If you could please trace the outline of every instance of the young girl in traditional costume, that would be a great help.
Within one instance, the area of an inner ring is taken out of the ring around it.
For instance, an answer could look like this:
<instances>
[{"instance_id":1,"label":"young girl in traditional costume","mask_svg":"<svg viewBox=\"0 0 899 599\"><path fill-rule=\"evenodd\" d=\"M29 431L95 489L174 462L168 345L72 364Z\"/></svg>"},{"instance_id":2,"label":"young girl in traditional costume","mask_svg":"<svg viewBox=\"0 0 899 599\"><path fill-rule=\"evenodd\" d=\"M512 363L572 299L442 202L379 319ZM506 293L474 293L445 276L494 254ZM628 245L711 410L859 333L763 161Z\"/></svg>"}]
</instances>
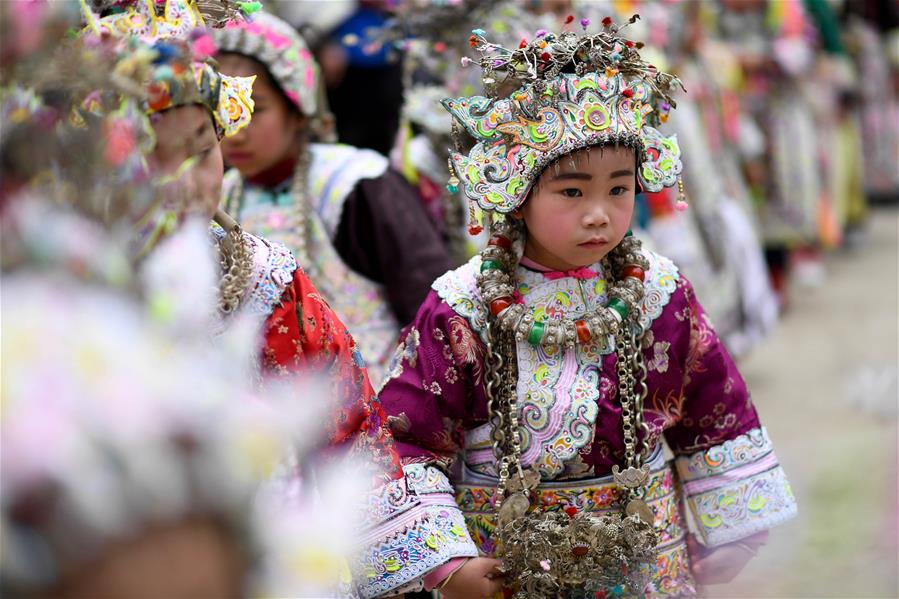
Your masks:
<instances>
[{"instance_id":1,"label":"young girl in traditional costume","mask_svg":"<svg viewBox=\"0 0 899 599\"><path fill-rule=\"evenodd\" d=\"M428 555L439 564L471 548L463 523L446 518L444 506L453 506L453 500L420 471L401 472L384 415L352 336L332 311L284 245L246 233L216 207L221 189L221 154L215 133L229 137L247 125L253 105L249 88L252 78L223 76L202 58L210 54L213 43L206 31L196 29L204 20L192 0L169 0L159 10L150 2L128 6L124 11L100 18L85 9L94 45L119 42L116 71L131 74L147 91L145 110L157 140L147 152L151 176L186 183L186 205L168 199L146 210L140 221L140 255L152 252L158 240L172 232L189 212L217 220L211 229L223 268L219 289L223 326L227 326L236 312L256 314L263 323L261 369L263 377L293 377L297 374L323 372L336 405L326 416L328 448L321 457L356 456L377 467L375 489L364 499L365 532L359 542L365 553L391 547L401 555ZM385 581L381 574L393 571L393 559L388 556L376 566L354 567L351 596L373 597L419 579L427 568L407 580L394 576ZM107 97L112 90L105 89L98 97Z\"/></svg>"},{"instance_id":2,"label":"young girl in traditional costume","mask_svg":"<svg viewBox=\"0 0 899 599\"><path fill-rule=\"evenodd\" d=\"M249 23L236 23L215 32L221 71L234 75L255 76L256 119L248 128L223 143L224 160L235 169L226 174L223 208L248 230L288 245L323 295L356 338L375 385L379 384L402 327L411 321L434 279L453 265L413 188L389 167L388 160L376 152L339 144L310 142L326 113L318 66L300 35L288 23L261 11Z\"/></svg>"},{"instance_id":3,"label":"young girl in traditional costume","mask_svg":"<svg viewBox=\"0 0 899 599\"><path fill-rule=\"evenodd\" d=\"M223 270L220 288L220 309L225 316L240 310L253 312L264 320L263 370L270 376L291 376L297 372L326 368L345 412L333 414L333 443L354 442L362 453L370 453L389 475L395 470L389 438L381 424L380 409L352 337L323 300L286 246L245 233L217 208L222 184L222 159L219 140L235 135L249 124L253 108L251 93L254 78L224 76L205 60L213 44L208 32L193 33L204 24L202 15L191 0L169 0L159 15L152 4L136 3L124 11L99 18L87 9L88 32L102 39L104 35L121 36L122 60L156 54L149 65L150 79L146 82L146 110L156 139L146 158L151 176L161 181L177 181L182 198L173 202L170 198L151 208L139 222L140 255L145 255L191 213L217 219L211 231L221 255Z\"/></svg>"},{"instance_id":4,"label":"young girl in traditional costume","mask_svg":"<svg viewBox=\"0 0 899 599\"><path fill-rule=\"evenodd\" d=\"M678 80L641 60L635 43L607 18L597 34L540 32L514 49L499 48L474 29L469 43L479 51L487 95L444 100L444 106L477 142L467 154L452 151L450 187L461 186L492 235L487 248L465 265L441 277L404 336L381 394L402 461L452 486L480 557L447 561L424 582L441 588L445 598L489 597L504 587L516 598L694 595L697 583L712 584L733 578L764 541L767 529L794 516L797 505L740 374L708 320L689 283L668 258L646 251L629 231L636 192L676 185L682 167L677 143L650 125L666 119ZM503 100L496 92L520 85ZM663 443L675 454L668 462Z\"/></svg>"}]
</instances>

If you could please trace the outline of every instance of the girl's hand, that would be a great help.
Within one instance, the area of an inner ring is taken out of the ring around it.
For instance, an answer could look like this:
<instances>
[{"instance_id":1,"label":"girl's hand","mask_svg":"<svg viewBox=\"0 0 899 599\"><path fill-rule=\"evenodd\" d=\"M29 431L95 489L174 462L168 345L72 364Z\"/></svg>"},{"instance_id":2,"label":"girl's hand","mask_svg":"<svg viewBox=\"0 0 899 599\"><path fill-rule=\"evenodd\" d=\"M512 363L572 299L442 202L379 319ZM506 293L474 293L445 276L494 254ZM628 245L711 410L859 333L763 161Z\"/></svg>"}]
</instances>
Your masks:
<instances>
[{"instance_id":1,"label":"girl's hand","mask_svg":"<svg viewBox=\"0 0 899 599\"><path fill-rule=\"evenodd\" d=\"M501 592L504 576L500 569L502 564L500 560L482 557L468 559L465 564L455 571L445 585L440 589L443 599L492 599L497 593Z\"/></svg>"},{"instance_id":2,"label":"girl's hand","mask_svg":"<svg viewBox=\"0 0 899 599\"><path fill-rule=\"evenodd\" d=\"M692 573L697 583L704 585L712 585L728 583L738 575L755 555L753 549L745 544L732 543L709 549L701 546L691 534L688 538L688 549L690 556Z\"/></svg>"}]
</instances>

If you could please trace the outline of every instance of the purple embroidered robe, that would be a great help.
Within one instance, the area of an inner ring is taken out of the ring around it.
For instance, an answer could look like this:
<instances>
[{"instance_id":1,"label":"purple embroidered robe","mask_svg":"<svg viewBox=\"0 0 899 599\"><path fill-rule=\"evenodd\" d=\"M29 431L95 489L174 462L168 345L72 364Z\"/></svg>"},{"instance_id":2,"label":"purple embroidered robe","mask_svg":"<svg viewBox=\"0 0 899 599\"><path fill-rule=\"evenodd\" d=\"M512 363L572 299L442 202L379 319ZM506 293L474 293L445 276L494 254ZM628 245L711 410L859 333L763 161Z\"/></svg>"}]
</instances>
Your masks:
<instances>
[{"instance_id":1,"label":"purple embroidered robe","mask_svg":"<svg viewBox=\"0 0 899 599\"><path fill-rule=\"evenodd\" d=\"M640 308L648 393L644 405L644 418L650 427L649 446L665 441L674 454L682 503L692 512L701 543L715 546L745 538L791 518L797 510L792 493L753 405L745 383L694 295L691 285L667 258L647 253L651 266L645 279L645 297ZM405 329L390 371L391 378L380 393L403 464L428 464L459 473L461 460L465 471L488 476L494 474L487 416L485 345L481 336L487 317L474 281L481 261L477 258L438 279L412 325ZM544 350L518 342L519 416L523 439L523 462L539 466L542 480L574 480L607 476L615 464L623 464L624 450L614 342L608 338L585 348ZM539 319L578 318L606 303L606 285L599 267L594 265L599 274L595 279L548 279L540 273L518 266L519 294Z\"/></svg>"}]
</instances>

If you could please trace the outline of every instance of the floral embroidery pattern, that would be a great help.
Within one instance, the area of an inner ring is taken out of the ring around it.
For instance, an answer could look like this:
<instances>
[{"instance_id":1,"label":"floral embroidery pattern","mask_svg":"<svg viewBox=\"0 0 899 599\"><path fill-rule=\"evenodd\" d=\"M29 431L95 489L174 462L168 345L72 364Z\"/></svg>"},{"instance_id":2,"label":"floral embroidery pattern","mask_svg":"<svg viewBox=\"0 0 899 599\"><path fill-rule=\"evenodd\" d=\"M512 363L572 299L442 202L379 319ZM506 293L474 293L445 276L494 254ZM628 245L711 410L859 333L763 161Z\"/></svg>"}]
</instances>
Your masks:
<instances>
[{"instance_id":1,"label":"floral embroidery pattern","mask_svg":"<svg viewBox=\"0 0 899 599\"><path fill-rule=\"evenodd\" d=\"M695 310L690 310L689 320L690 324L690 337L688 351L685 363L685 383L689 384L694 373L700 373L705 371L702 361L705 356L717 339L717 338L706 314L697 315ZM692 305L695 301L691 289L684 287L688 302Z\"/></svg>"},{"instance_id":2,"label":"floral embroidery pattern","mask_svg":"<svg viewBox=\"0 0 899 599\"><path fill-rule=\"evenodd\" d=\"M480 384L482 379L483 347L479 340L469 326L465 319L459 316L452 316L448 322L450 336L449 341L452 353L457 363L472 366L475 384Z\"/></svg>"},{"instance_id":3,"label":"floral embroidery pattern","mask_svg":"<svg viewBox=\"0 0 899 599\"><path fill-rule=\"evenodd\" d=\"M456 557L475 557L477 551L468 534L464 518L454 500L450 483L444 474L434 467L415 464L405 467L405 478L389 483L384 493L372 497L373 501L367 510L377 516L374 520L383 522L365 535L366 540L372 539L362 552L356 570L363 573L363 583L359 590L362 597L376 597L414 581L436 567Z\"/></svg>"},{"instance_id":4,"label":"floral embroidery pattern","mask_svg":"<svg viewBox=\"0 0 899 599\"><path fill-rule=\"evenodd\" d=\"M458 422L448 418L443 418L442 429L431 434L427 441L427 452L424 457L408 458L404 460L404 464L420 462L435 465L445 470L450 470L461 450L461 443L464 435Z\"/></svg>"},{"instance_id":5,"label":"floral embroidery pattern","mask_svg":"<svg viewBox=\"0 0 899 599\"><path fill-rule=\"evenodd\" d=\"M660 373L664 373L668 371L669 363L669 357L668 353L671 345L668 341L655 341L653 331L649 330L644 334L643 345L643 349L651 348L652 354L646 362L647 371L654 371Z\"/></svg>"},{"instance_id":6,"label":"floral embroidery pattern","mask_svg":"<svg viewBox=\"0 0 899 599\"><path fill-rule=\"evenodd\" d=\"M686 482L696 479L719 475L741 466L761 459L773 451L773 445L764 427L758 427L721 444L692 454L678 458L678 470L682 479Z\"/></svg>"},{"instance_id":7,"label":"floral embroidery pattern","mask_svg":"<svg viewBox=\"0 0 899 599\"><path fill-rule=\"evenodd\" d=\"M410 432L411 428L411 423L409 418L405 413L401 413L396 416L388 416L387 421L390 429L394 436L406 434Z\"/></svg>"},{"instance_id":8,"label":"floral embroidery pattern","mask_svg":"<svg viewBox=\"0 0 899 599\"><path fill-rule=\"evenodd\" d=\"M670 390L662 396L657 388L653 393L652 398L647 401L645 410L647 414L651 413L658 416L661 421L660 426L664 429L672 427L680 421L684 413L684 408L685 394Z\"/></svg>"},{"instance_id":9,"label":"floral embroidery pattern","mask_svg":"<svg viewBox=\"0 0 899 599\"><path fill-rule=\"evenodd\" d=\"M705 493L689 497L687 502L700 525L702 536L708 546L717 546L747 537L760 531L769 529L793 517L797 512L797 505L791 488L781 467L777 467L757 475Z\"/></svg>"},{"instance_id":10,"label":"floral embroidery pattern","mask_svg":"<svg viewBox=\"0 0 899 599\"><path fill-rule=\"evenodd\" d=\"M691 455L677 458L676 465L684 486L687 502L701 528L700 532L707 546L715 546L733 541L772 527L796 515L797 507L791 489L773 451L773 446L764 428L756 428L740 436Z\"/></svg>"},{"instance_id":11,"label":"floral embroidery pattern","mask_svg":"<svg viewBox=\"0 0 899 599\"><path fill-rule=\"evenodd\" d=\"M403 340L398 345L389 363L388 368L387 380L398 378L402 375L404 369L403 362L407 363L412 368L416 368L418 361L418 352L420 345L420 332L412 326Z\"/></svg>"}]
</instances>

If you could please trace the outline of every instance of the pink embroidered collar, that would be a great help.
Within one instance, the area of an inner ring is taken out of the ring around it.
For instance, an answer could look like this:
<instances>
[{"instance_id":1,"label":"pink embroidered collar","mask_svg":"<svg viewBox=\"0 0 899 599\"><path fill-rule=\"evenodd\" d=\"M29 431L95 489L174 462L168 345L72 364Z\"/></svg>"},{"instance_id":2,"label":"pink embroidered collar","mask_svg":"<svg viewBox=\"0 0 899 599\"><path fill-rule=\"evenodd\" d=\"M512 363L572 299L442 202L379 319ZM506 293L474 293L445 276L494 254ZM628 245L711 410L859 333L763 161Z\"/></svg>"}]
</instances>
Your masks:
<instances>
[{"instance_id":1,"label":"pink embroidered collar","mask_svg":"<svg viewBox=\"0 0 899 599\"><path fill-rule=\"evenodd\" d=\"M542 273L545 278L549 280L555 280L570 277L581 280L588 280L596 277L599 273L586 266L577 269L566 271L557 271L546 267L526 257L522 256L520 260L521 265L531 270Z\"/></svg>"}]
</instances>

